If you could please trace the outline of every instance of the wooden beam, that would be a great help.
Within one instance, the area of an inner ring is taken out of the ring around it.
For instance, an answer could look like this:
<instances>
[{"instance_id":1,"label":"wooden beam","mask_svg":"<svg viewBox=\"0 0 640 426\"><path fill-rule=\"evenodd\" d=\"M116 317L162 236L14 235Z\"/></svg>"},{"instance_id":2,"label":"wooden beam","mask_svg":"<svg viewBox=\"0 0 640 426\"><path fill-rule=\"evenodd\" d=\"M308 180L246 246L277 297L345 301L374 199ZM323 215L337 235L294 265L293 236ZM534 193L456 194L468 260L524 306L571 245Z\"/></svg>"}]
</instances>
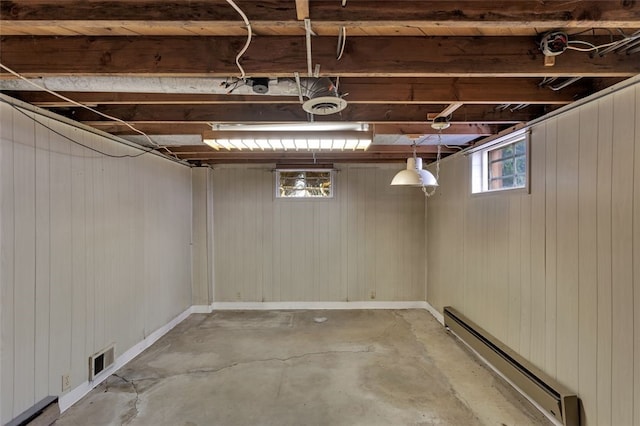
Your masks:
<instances>
[{"instance_id":1,"label":"wooden beam","mask_svg":"<svg viewBox=\"0 0 640 426\"><path fill-rule=\"evenodd\" d=\"M245 122L249 123L272 122L308 122L307 113L298 105L283 104L279 105L252 105L194 105L178 108L172 105L155 105L125 106L117 105L100 107L99 111L129 122L163 122L169 124L175 122L199 122L203 123L216 122ZM339 114L315 117L315 121L348 121L373 123L380 122L394 123L425 122L428 113L438 113L442 108L437 105L419 105L377 104L369 105L355 104L349 106ZM497 111L494 106L478 105L465 105L455 112L452 122L495 123L515 123L529 121L543 114L545 110L538 106L533 106L517 111ZM78 121L91 122L109 121L88 110L79 109L59 110L61 114L66 115Z\"/></svg>"},{"instance_id":2,"label":"wooden beam","mask_svg":"<svg viewBox=\"0 0 640 426\"><path fill-rule=\"evenodd\" d=\"M402 145L379 145L373 144L365 151L356 151L361 152L385 154L400 154L405 156L413 153L413 148L410 144ZM200 145L186 145L172 146L168 147L172 152L179 155L196 154L209 154L219 152L204 143ZM416 153L420 155L433 154L437 153L437 145L421 145L416 147ZM288 150L293 155L301 155L305 156L311 153L305 150ZM234 149L228 150L225 149L220 151L226 153L234 153L238 154L247 153L247 150L238 150ZM450 153L458 151L454 148L441 147L443 153ZM336 150L332 151L320 151L327 153L332 152L337 153L346 151L351 152L352 150ZM283 151L261 150L248 151L251 152L281 152Z\"/></svg>"},{"instance_id":3,"label":"wooden beam","mask_svg":"<svg viewBox=\"0 0 640 426\"><path fill-rule=\"evenodd\" d=\"M195 146L182 146L168 147L168 150L175 154L178 158L192 162L200 162L212 164L249 163L290 163L303 164L353 162L395 162L404 163L408 157L412 155L412 148L408 145L387 146L371 145L367 151L318 151L314 153L305 150L273 151L223 150L217 151L205 145L197 145ZM437 146L419 146L416 153L428 162L436 159ZM458 151L457 149L442 147L442 152L445 156Z\"/></svg>"},{"instance_id":4,"label":"wooden beam","mask_svg":"<svg viewBox=\"0 0 640 426\"><path fill-rule=\"evenodd\" d=\"M239 25L237 21L115 21L104 20L96 21L14 21L0 20L0 35L9 36L168 36L243 36L247 29ZM498 23L493 26L461 26L455 23L451 24L427 21L356 21L352 22L332 21L313 22L314 34L321 36L335 36L344 26L352 37L376 35L382 36L502 36L506 33L512 36L536 36L540 33L560 28L575 33L585 31L592 35L610 35L611 28L595 28L591 26L572 26L566 27L561 24L532 27L518 25L506 28L504 24ZM257 36L305 36L305 29L301 21L253 21L252 32ZM639 26L629 24L622 27L631 31Z\"/></svg>"},{"instance_id":5,"label":"wooden beam","mask_svg":"<svg viewBox=\"0 0 640 426\"><path fill-rule=\"evenodd\" d=\"M457 110L464 105L460 102L457 103L453 103L449 105L446 107L436 115L431 118L427 117L428 119L433 120L436 118L441 117L447 117L451 115Z\"/></svg>"},{"instance_id":6,"label":"wooden beam","mask_svg":"<svg viewBox=\"0 0 640 426\"><path fill-rule=\"evenodd\" d=\"M591 0L583 1L549 0L497 0L493 1L459 0L455 2L448 0L407 0L391 2L375 2L375 7L370 0L349 0L347 8L341 8L338 0L314 0L310 5L310 13L316 23L321 21L362 24L386 22L405 24L422 23L447 27L455 26L478 27L496 26L509 27L624 27L629 28L640 27L640 5L634 1ZM53 24L62 21L152 21L167 22L174 21L204 23L214 21L228 21L238 24L238 15L224 0L122 1L104 1L52 0L45 1L16 0L0 2L1 22L29 21ZM304 12L304 0L242 0L239 5L254 23L291 21L301 17L298 12Z\"/></svg>"},{"instance_id":7,"label":"wooden beam","mask_svg":"<svg viewBox=\"0 0 640 426\"><path fill-rule=\"evenodd\" d=\"M310 17L309 10L309 0L295 0L296 8L296 12L297 18L298 20L302 20L306 19Z\"/></svg>"},{"instance_id":8,"label":"wooden beam","mask_svg":"<svg viewBox=\"0 0 640 426\"><path fill-rule=\"evenodd\" d=\"M403 124L379 123L373 125L373 131L374 135L427 135L440 133L431 127L430 123L418 124ZM498 125L494 125L471 123L467 124L453 123L446 131L447 134L486 136L498 133L503 128Z\"/></svg>"},{"instance_id":9,"label":"wooden beam","mask_svg":"<svg viewBox=\"0 0 640 426\"><path fill-rule=\"evenodd\" d=\"M150 135L186 135L201 134L206 131L211 130L211 126L205 123L191 122L175 122L169 123L137 122L135 124L136 128ZM435 134L438 132L431 128L430 124L426 122L421 124L391 123L381 123L373 125L373 129L374 135L422 135ZM449 134L485 136L495 134L501 130L509 126L509 124L504 125L471 123L452 123L450 128L445 131ZM139 134L125 126L111 122L91 122L86 123L107 132L116 135L135 135Z\"/></svg>"},{"instance_id":10,"label":"wooden beam","mask_svg":"<svg viewBox=\"0 0 640 426\"><path fill-rule=\"evenodd\" d=\"M461 102L467 104L567 104L593 92L592 83L584 79L560 91L539 87L540 78L372 78L341 78L340 83L340 93L348 94L345 99L350 103L366 103L443 104ZM297 96L203 94L157 93L122 93L60 92L65 96L76 101L93 105L124 104L172 104L176 105L234 103L300 103ZM47 107L67 106L71 104L45 92L20 91L22 92L4 92L12 96L38 106ZM619 81L619 79L606 79L598 84L604 87Z\"/></svg>"},{"instance_id":11,"label":"wooden beam","mask_svg":"<svg viewBox=\"0 0 640 426\"><path fill-rule=\"evenodd\" d=\"M592 58L584 52L568 51L559 56L554 67L545 67L535 38L523 37L362 37L350 39L341 61L335 58L335 37L314 37L314 62L322 64L321 76L362 77L506 77L585 76L629 77L640 73L640 63L634 55L610 55ZM3 37L0 58L2 63L27 76L56 75L136 75L226 77L239 74L234 59L246 41L244 37L39 37ZM256 37L241 61L248 75L279 77L291 77L294 71L306 71L306 53L304 40L299 37ZM608 37L584 37L584 40L598 44L610 41Z\"/></svg>"}]
</instances>

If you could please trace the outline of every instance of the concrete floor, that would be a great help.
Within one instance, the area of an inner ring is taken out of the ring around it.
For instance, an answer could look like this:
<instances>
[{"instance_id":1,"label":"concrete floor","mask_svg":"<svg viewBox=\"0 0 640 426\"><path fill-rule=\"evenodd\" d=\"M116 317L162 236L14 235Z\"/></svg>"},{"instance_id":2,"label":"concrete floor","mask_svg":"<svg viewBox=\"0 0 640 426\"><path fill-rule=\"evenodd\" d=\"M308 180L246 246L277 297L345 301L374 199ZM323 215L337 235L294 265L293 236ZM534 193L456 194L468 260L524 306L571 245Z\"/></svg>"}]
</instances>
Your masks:
<instances>
[{"instance_id":1,"label":"concrete floor","mask_svg":"<svg viewBox=\"0 0 640 426\"><path fill-rule=\"evenodd\" d=\"M178 425L182 426L225 425L523 425L550 424L539 412L481 364L427 312L422 310L359 310L355 311L278 311L222 312L192 315L62 415L56 425ZM326 317L326 322L315 322L319 317Z\"/></svg>"}]
</instances>

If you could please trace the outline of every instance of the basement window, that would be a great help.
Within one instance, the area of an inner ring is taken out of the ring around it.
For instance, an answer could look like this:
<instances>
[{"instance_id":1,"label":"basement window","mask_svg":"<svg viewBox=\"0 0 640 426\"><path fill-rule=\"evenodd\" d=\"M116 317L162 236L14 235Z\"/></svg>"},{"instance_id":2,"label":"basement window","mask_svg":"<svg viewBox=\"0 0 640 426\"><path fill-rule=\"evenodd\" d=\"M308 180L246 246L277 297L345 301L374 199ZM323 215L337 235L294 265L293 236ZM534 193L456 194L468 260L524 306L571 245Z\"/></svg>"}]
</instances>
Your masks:
<instances>
[{"instance_id":1,"label":"basement window","mask_svg":"<svg viewBox=\"0 0 640 426\"><path fill-rule=\"evenodd\" d=\"M309 170L299 169L297 170L276 170L276 198L292 198L296 199L307 198L333 198L333 176L334 174L332 170Z\"/></svg>"},{"instance_id":2,"label":"basement window","mask_svg":"<svg viewBox=\"0 0 640 426\"><path fill-rule=\"evenodd\" d=\"M489 147L481 147L477 150L471 152L472 194L480 193L519 189L528 190L529 156L529 146L528 133L522 130L491 142Z\"/></svg>"}]
</instances>

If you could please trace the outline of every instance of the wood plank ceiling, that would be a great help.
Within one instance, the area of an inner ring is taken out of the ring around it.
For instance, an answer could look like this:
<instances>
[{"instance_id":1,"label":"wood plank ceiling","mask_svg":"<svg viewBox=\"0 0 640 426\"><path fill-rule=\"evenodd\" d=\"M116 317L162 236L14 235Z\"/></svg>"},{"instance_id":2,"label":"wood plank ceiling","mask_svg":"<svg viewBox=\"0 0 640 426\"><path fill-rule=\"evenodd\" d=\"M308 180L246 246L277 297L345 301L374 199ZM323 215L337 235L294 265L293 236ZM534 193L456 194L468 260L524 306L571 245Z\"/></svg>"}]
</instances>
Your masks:
<instances>
[{"instance_id":1,"label":"wood plank ceiling","mask_svg":"<svg viewBox=\"0 0 640 426\"><path fill-rule=\"evenodd\" d=\"M303 0L234 0L249 20L254 37L239 61L250 80L243 80L235 59L247 41L247 28L240 14L227 1L93 0L0 0L0 63L17 73L104 114L84 109L36 88L3 70L0 79L2 93L48 109L113 134L147 145L148 141L111 115L150 135L161 151L193 163L278 162L404 161L411 151L411 142L418 142L418 152L429 161L435 158L436 131L430 127L431 120L445 110L452 125L442 132L445 155L519 123L526 122L640 72L640 41L633 37L640 27L640 2L633 0L568 1L564 0L439 1ZM316 121L367 123L375 142L366 151L292 152L216 150L202 143L202 134L219 124L302 123ZM348 104L344 110L336 114L312 117L301 108L296 73L303 79L328 77ZM554 30L567 32L572 49L548 58L539 49L544 33ZM268 78L271 93L257 94L248 85L256 78ZM629 42L610 52L591 48L625 39ZM281 85L297 88L294 92L279 90ZM305 20L310 31L310 56Z\"/></svg>"}]
</instances>

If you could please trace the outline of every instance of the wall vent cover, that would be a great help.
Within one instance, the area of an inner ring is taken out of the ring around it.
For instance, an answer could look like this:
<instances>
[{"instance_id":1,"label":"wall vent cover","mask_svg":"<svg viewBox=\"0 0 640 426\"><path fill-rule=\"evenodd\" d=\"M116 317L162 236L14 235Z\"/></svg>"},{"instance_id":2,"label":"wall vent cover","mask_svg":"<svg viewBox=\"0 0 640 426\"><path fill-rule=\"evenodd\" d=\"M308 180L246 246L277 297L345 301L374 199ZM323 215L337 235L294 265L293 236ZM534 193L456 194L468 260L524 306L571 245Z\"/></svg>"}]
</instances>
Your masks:
<instances>
[{"instance_id":1,"label":"wall vent cover","mask_svg":"<svg viewBox=\"0 0 640 426\"><path fill-rule=\"evenodd\" d=\"M115 358L115 345L113 344L109 346L89 357L89 381L91 381L100 373L113 365Z\"/></svg>"}]
</instances>

